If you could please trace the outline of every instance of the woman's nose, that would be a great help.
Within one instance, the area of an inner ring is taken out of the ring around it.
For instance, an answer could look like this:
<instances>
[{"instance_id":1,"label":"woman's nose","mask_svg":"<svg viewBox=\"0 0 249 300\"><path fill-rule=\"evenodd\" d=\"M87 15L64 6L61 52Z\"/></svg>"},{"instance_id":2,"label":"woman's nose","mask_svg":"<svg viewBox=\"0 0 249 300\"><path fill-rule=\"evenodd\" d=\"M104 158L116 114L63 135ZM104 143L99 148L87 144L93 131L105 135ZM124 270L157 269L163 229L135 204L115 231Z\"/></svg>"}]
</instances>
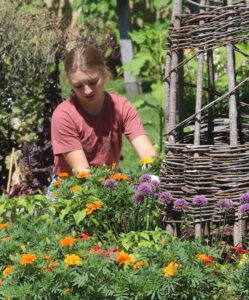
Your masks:
<instances>
[{"instance_id":1,"label":"woman's nose","mask_svg":"<svg viewBox=\"0 0 249 300\"><path fill-rule=\"evenodd\" d=\"M92 93L92 89L89 85L85 85L84 88L84 92L85 94L89 94Z\"/></svg>"}]
</instances>

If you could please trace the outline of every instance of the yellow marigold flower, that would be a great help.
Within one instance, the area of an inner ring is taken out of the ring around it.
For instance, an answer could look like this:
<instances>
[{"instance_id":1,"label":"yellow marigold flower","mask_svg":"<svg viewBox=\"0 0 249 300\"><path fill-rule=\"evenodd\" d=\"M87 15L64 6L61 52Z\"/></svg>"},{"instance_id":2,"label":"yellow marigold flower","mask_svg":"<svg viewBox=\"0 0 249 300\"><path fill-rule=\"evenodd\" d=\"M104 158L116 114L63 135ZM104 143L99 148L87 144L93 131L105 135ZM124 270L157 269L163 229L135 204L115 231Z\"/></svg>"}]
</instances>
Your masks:
<instances>
[{"instance_id":1,"label":"yellow marigold flower","mask_svg":"<svg viewBox=\"0 0 249 300\"><path fill-rule=\"evenodd\" d=\"M3 238L2 237L2 241L7 241L12 240L13 237L12 236L8 236Z\"/></svg>"},{"instance_id":2,"label":"yellow marigold flower","mask_svg":"<svg viewBox=\"0 0 249 300\"><path fill-rule=\"evenodd\" d=\"M65 237L64 239L60 240L60 246L64 247L62 246L68 246L72 245L75 241L75 239L73 237L69 236Z\"/></svg>"},{"instance_id":3,"label":"yellow marigold flower","mask_svg":"<svg viewBox=\"0 0 249 300\"><path fill-rule=\"evenodd\" d=\"M70 254L66 255L66 256L64 260L64 263L68 266L70 266L79 265L81 261L81 258L77 255L73 254Z\"/></svg>"},{"instance_id":4,"label":"yellow marigold flower","mask_svg":"<svg viewBox=\"0 0 249 300\"><path fill-rule=\"evenodd\" d=\"M163 270L164 273L166 277L173 277L175 276L177 271L179 267L179 264L172 262L170 262Z\"/></svg>"},{"instance_id":5,"label":"yellow marigold flower","mask_svg":"<svg viewBox=\"0 0 249 300\"><path fill-rule=\"evenodd\" d=\"M135 263L132 267L132 269L137 269L141 267L144 263L143 261L139 261Z\"/></svg>"},{"instance_id":6,"label":"yellow marigold flower","mask_svg":"<svg viewBox=\"0 0 249 300\"><path fill-rule=\"evenodd\" d=\"M23 245L20 245L20 248L23 250L21 251L26 251L26 249L25 245L21 244Z\"/></svg>"},{"instance_id":7,"label":"yellow marigold flower","mask_svg":"<svg viewBox=\"0 0 249 300\"><path fill-rule=\"evenodd\" d=\"M71 289L70 291L70 288L65 288L64 291L66 294L70 293Z\"/></svg>"},{"instance_id":8,"label":"yellow marigold flower","mask_svg":"<svg viewBox=\"0 0 249 300\"><path fill-rule=\"evenodd\" d=\"M101 200L96 200L95 202L94 200L94 204L95 204L97 209L100 209L101 208L103 204Z\"/></svg>"},{"instance_id":9,"label":"yellow marigold flower","mask_svg":"<svg viewBox=\"0 0 249 300\"><path fill-rule=\"evenodd\" d=\"M53 187L56 187L60 185L61 184L60 180L56 180L53 184Z\"/></svg>"},{"instance_id":10,"label":"yellow marigold flower","mask_svg":"<svg viewBox=\"0 0 249 300\"><path fill-rule=\"evenodd\" d=\"M26 254L22 256L20 260L20 263L23 265L29 264L33 264L33 263L36 259L36 255L32 254Z\"/></svg>"},{"instance_id":11,"label":"yellow marigold flower","mask_svg":"<svg viewBox=\"0 0 249 300\"><path fill-rule=\"evenodd\" d=\"M146 157L148 158L144 158L140 160L140 162L141 164L147 166L145 165L152 164L153 164L154 160L152 157Z\"/></svg>"},{"instance_id":12,"label":"yellow marigold flower","mask_svg":"<svg viewBox=\"0 0 249 300\"><path fill-rule=\"evenodd\" d=\"M10 226L10 223L3 223L5 224L0 224L0 229L4 229Z\"/></svg>"},{"instance_id":13,"label":"yellow marigold flower","mask_svg":"<svg viewBox=\"0 0 249 300\"><path fill-rule=\"evenodd\" d=\"M44 254L43 259L48 260L49 260L53 257L50 255L45 255Z\"/></svg>"},{"instance_id":14,"label":"yellow marigold flower","mask_svg":"<svg viewBox=\"0 0 249 300\"><path fill-rule=\"evenodd\" d=\"M60 178L64 178L69 176L70 175L66 172L61 172L63 173L59 173L58 175Z\"/></svg>"},{"instance_id":15,"label":"yellow marigold flower","mask_svg":"<svg viewBox=\"0 0 249 300\"><path fill-rule=\"evenodd\" d=\"M8 276L10 272L11 273L13 271L14 267L13 265L11 265L7 266L3 271L3 274L4 278Z\"/></svg>"},{"instance_id":16,"label":"yellow marigold flower","mask_svg":"<svg viewBox=\"0 0 249 300\"><path fill-rule=\"evenodd\" d=\"M247 254L242 254L241 260L240 260L238 265L241 267L242 266L246 264L249 264L249 255Z\"/></svg>"},{"instance_id":17,"label":"yellow marigold flower","mask_svg":"<svg viewBox=\"0 0 249 300\"><path fill-rule=\"evenodd\" d=\"M80 179L89 177L90 174L87 172L80 172L76 174L76 177Z\"/></svg>"},{"instance_id":18,"label":"yellow marigold flower","mask_svg":"<svg viewBox=\"0 0 249 300\"><path fill-rule=\"evenodd\" d=\"M120 173L115 173L117 174L114 174L108 177L110 178L110 179L118 181L128 181L129 179L129 177Z\"/></svg>"},{"instance_id":19,"label":"yellow marigold flower","mask_svg":"<svg viewBox=\"0 0 249 300\"><path fill-rule=\"evenodd\" d=\"M80 188L80 186L78 185L76 185L72 187L71 186L70 191L72 191L73 192Z\"/></svg>"},{"instance_id":20,"label":"yellow marigold flower","mask_svg":"<svg viewBox=\"0 0 249 300\"><path fill-rule=\"evenodd\" d=\"M56 266L57 268L58 264L57 262L53 262L49 263L47 267L43 268L44 271L52 271Z\"/></svg>"},{"instance_id":21,"label":"yellow marigold flower","mask_svg":"<svg viewBox=\"0 0 249 300\"><path fill-rule=\"evenodd\" d=\"M102 177L97 180L100 184L101 183L105 181L105 180L106 179Z\"/></svg>"},{"instance_id":22,"label":"yellow marigold flower","mask_svg":"<svg viewBox=\"0 0 249 300\"><path fill-rule=\"evenodd\" d=\"M118 253L116 258L116 262L119 264L129 263L127 264L129 264L133 262L133 260L132 256L127 253L123 251L122 251Z\"/></svg>"}]
</instances>

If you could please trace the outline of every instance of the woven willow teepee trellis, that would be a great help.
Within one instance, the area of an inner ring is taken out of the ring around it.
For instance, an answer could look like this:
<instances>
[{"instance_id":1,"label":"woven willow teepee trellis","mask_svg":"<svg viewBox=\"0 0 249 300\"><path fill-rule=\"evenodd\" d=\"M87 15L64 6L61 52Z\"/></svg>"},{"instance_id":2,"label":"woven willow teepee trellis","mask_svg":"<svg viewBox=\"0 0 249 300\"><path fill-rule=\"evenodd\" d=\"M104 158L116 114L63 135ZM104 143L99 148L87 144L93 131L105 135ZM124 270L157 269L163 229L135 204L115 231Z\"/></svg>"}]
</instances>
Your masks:
<instances>
[{"instance_id":1,"label":"woven willow teepee trellis","mask_svg":"<svg viewBox=\"0 0 249 300\"><path fill-rule=\"evenodd\" d=\"M236 71L234 51L240 51L235 45L249 41L249 1L224 0L187 0L188 3L198 8L198 13L183 15L183 0L175 0L172 16L172 23L169 32L165 72L165 103L167 136L166 151L167 156L162 167L162 190L171 192L175 198L184 198L190 203L195 195L204 195L209 201L207 206L202 208L202 217L207 225L210 221L217 222L223 217L217 208L217 200L227 198L237 203L233 221L234 230L233 232L234 244L239 244L246 233L246 218L241 217L238 207L241 194L249 190L249 123L248 104L237 102L236 94L242 86L249 82L249 78L245 78L236 84ZM196 88L195 114L187 118L184 114L184 99L186 84L184 80L184 68L194 57L198 61L196 83L187 84ZM227 92L221 96L215 89L214 52L221 47L226 48L226 55L228 79ZM164 220L169 230L176 232L182 220L173 209L166 209ZM189 213L193 221L196 236L200 234L202 225L199 208L190 207ZM229 103L229 108L226 116L220 115L215 105L221 101ZM183 53L189 49L193 56L188 59ZM206 63L208 77L204 79L204 69ZM204 95L209 103L203 106ZM249 54L241 52L248 58ZM186 125L189 132L185 133Z\"/></svg>"}]
</instances>

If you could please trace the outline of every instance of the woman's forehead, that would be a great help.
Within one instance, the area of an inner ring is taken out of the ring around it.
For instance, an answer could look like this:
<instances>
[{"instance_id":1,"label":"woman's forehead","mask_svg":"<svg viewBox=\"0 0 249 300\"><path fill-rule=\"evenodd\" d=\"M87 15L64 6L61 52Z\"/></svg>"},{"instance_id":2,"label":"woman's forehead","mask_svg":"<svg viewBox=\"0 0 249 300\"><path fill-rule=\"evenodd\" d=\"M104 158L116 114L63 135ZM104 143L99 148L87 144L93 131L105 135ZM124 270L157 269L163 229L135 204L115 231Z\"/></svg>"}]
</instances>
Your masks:
<instances>
[{"instance_id":1,"label":"woman's forehead","mask_svg":"<svg viewBox=\"0 0 249 300\"><path fill-rule=\"evenodd\" d=\"M88 81L94 79L96 79L102 76L102 73L97 69L89 69L85 71L79 69L72 73L69 73L68 75L69 79L71 82L74 81L80 81L80 82L84 81Z\"/></svg>"}]
</instances>

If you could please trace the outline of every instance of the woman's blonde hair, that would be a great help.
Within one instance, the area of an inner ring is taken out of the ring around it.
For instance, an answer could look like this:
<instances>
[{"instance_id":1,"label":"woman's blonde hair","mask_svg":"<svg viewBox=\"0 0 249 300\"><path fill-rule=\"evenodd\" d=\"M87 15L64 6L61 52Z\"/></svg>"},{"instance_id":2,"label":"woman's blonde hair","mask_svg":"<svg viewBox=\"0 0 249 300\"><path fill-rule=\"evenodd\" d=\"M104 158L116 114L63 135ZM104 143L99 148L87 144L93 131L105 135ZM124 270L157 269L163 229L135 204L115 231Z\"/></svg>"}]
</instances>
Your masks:
<instances>
[{"instance_id":1,"label":"woman's blonde hair","mask_svg":"<svg viewBox=\"0 0 249 300\"><path fill-rule=\"evenodd\" d=\"M67 54L64 65L66 73L68 77L68 74L76 72L77 70L86 71L89 69L97 69L101 71L106 77L110 77L110 73L104 61L101 51L91 46L85 46L81 47L78 47L74 48Z\"/></svg>"}]
</instances>

